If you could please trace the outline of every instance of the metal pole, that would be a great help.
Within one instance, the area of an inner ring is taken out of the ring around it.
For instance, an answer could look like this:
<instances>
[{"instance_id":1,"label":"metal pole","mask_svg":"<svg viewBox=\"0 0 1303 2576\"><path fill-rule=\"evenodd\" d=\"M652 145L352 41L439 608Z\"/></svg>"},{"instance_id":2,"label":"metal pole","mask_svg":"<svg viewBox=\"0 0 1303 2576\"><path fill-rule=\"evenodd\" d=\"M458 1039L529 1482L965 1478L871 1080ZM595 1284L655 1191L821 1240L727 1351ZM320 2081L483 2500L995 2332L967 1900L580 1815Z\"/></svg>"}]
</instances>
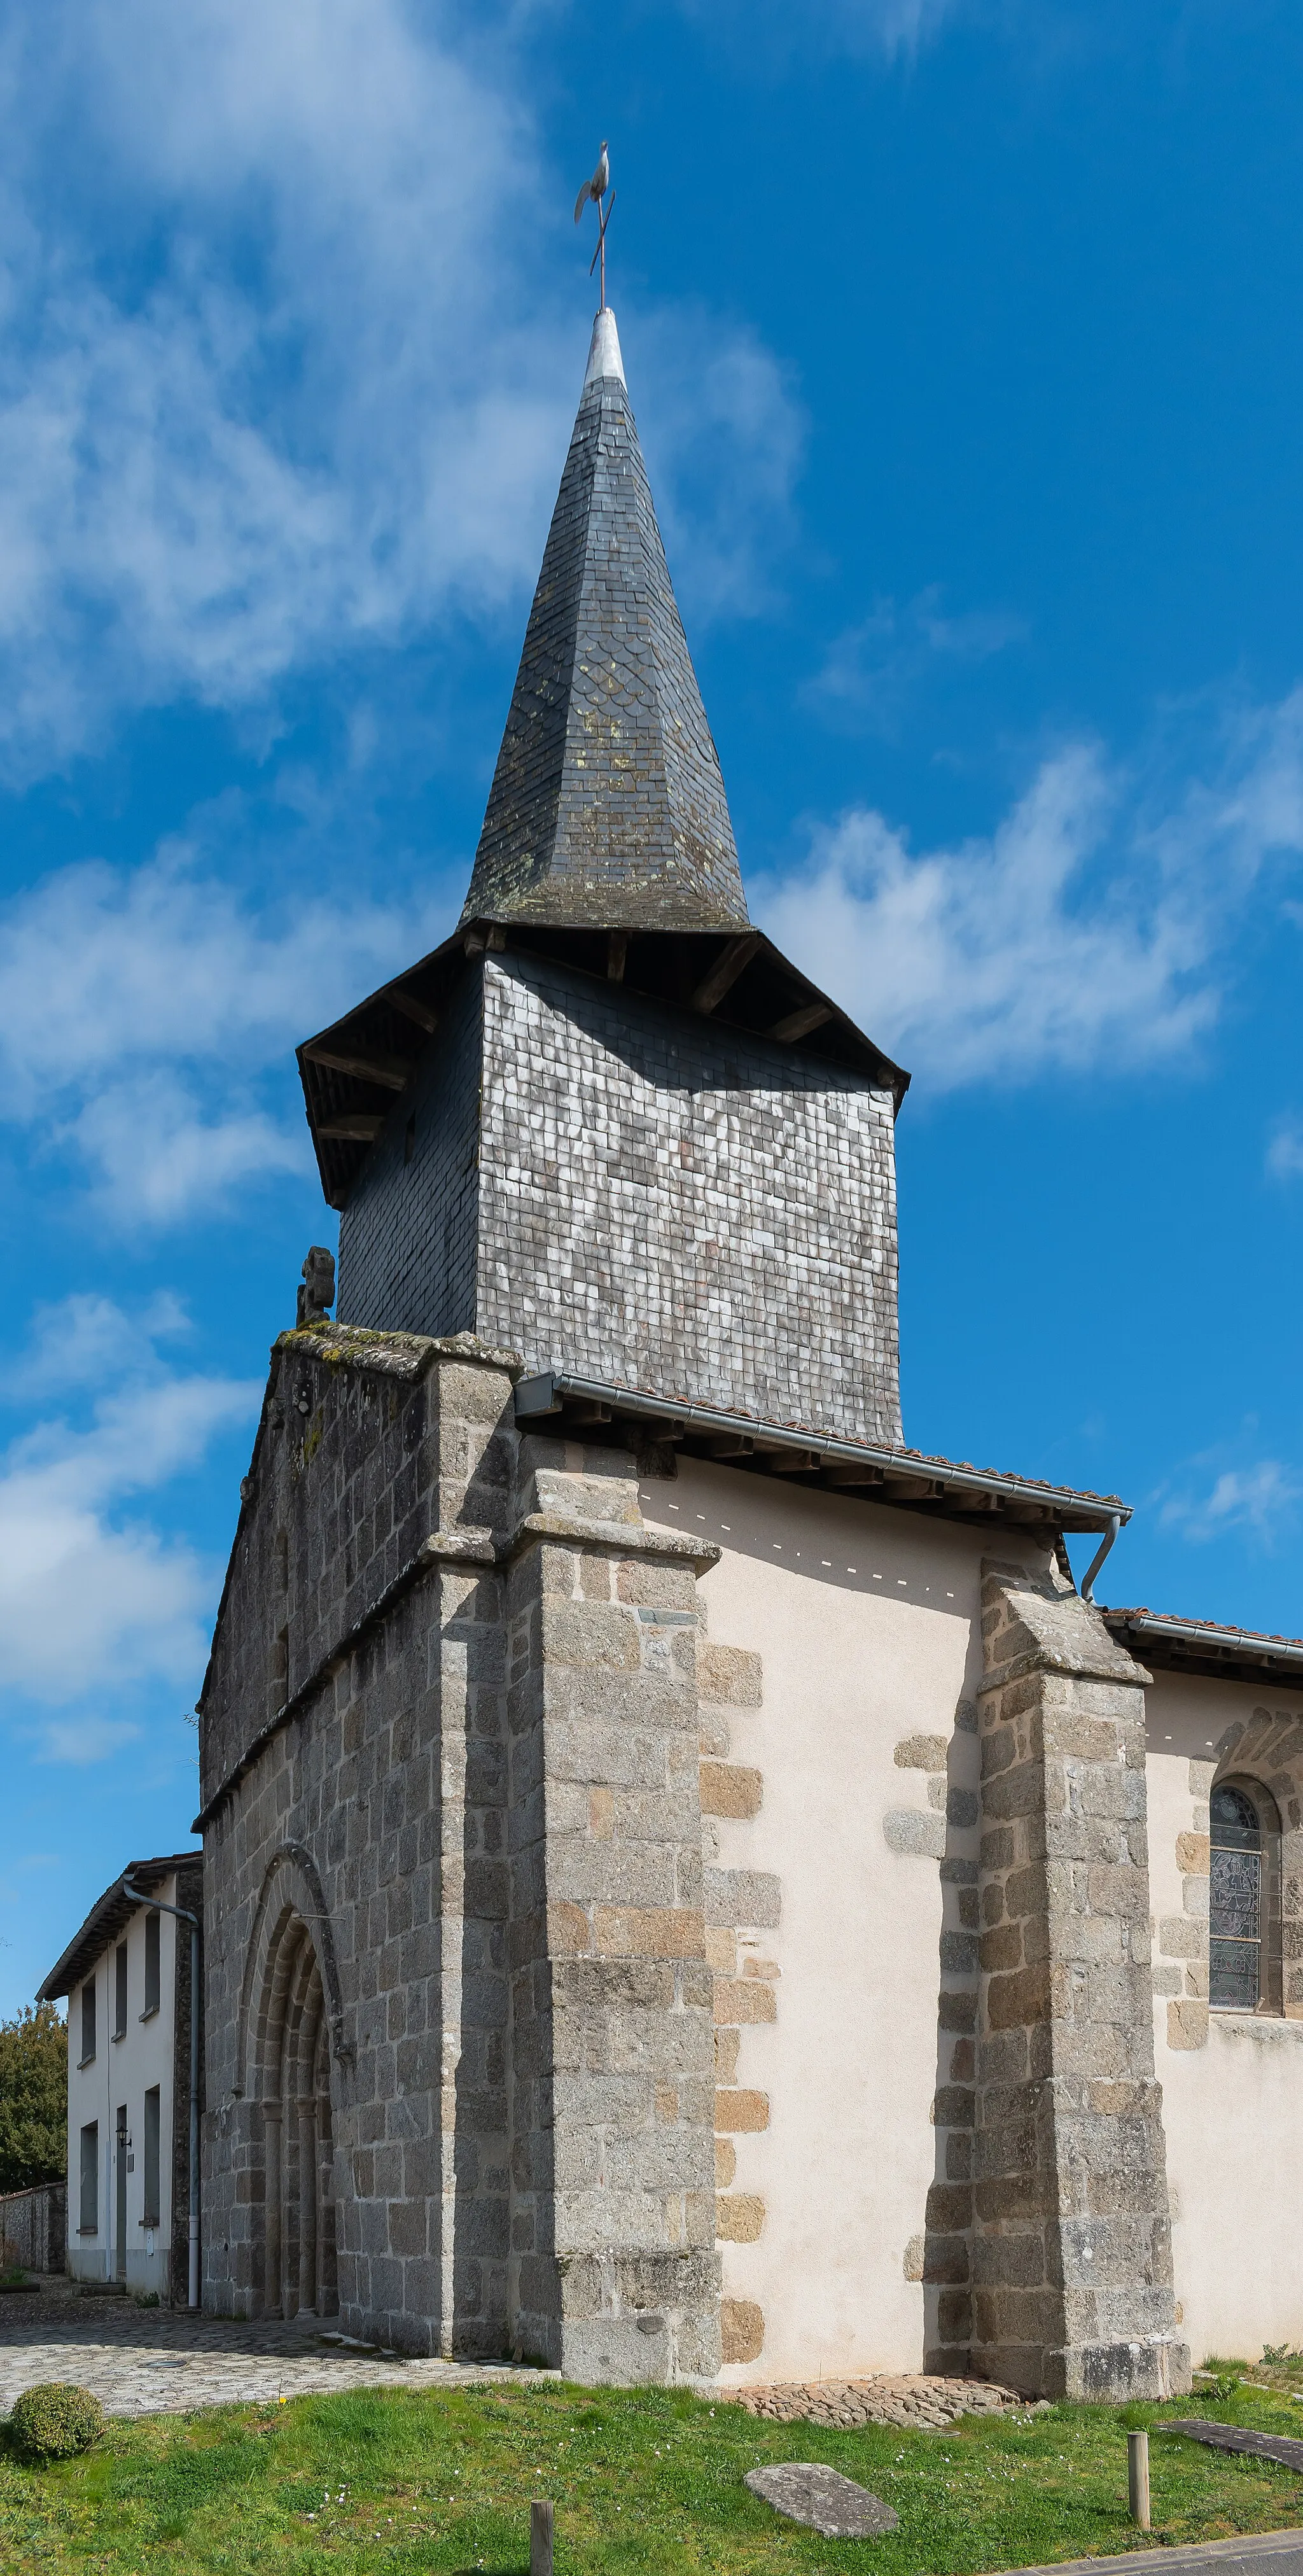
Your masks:
<instances>
[{"instance_id":1,"label":"metal pole","mask_svg":"<svg viewBox=\"0 0 1303 2576\"><path fill-rule=\"evenodd\" d=\"M200 1923L198 1916L141 1891L125 1878L122 1882L123 1893L138 1903L169 1914L190 1925L190 2089L189 2118L189 2213L187 2302L190 2314L200 2311L200 2196L199 2095Z\"/></svg>"},{"instance_id":2,"label":"metal pole","mask_svg":"<svg viewBox=\"0 0 1303 2576\"><path fill-rule=\"evenodd\" d=\"M1131 2519L1142 2531L1151 2529L1148 2435L1146 2430L1128 2432L1128 2468L1129 2508Z\"/></svg>"}]
</instances>

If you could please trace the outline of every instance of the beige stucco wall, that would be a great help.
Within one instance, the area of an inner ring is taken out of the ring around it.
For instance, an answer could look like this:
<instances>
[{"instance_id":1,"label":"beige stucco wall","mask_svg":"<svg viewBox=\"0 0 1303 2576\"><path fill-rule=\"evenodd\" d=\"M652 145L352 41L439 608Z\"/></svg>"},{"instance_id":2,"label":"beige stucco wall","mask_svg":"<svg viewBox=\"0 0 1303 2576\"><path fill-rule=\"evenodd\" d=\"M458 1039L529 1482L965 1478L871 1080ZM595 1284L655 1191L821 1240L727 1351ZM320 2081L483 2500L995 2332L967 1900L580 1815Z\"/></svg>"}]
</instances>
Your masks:
<instances>
[{"instance_id":1,"label":"beige stucco wall","mask_svg":"<svg viewBox=\"0 0 1303 2576\"><path fill-rule=\"evenodd\" d=\"M1194 1840L1208 1832L1208 1796L1226 1729L1264 1709L1303 1715L1303 1693L1158 1672L1147 1695L1151 1900L1155 1921L1155 2035L1157 2072L1163 2087L1178 2315L1196 2361L1213 2354L1257 2359L1265 2342L1303 2347L1303 2239L1293 2215L1303 2203L1303 2020L1193 2009L1187 1990L1206 1982L1207 1884ZM1183 1922L1192 1927L1188 1958L1181 1956Z\"/></svg>"},{"instance_id":2,"label":"beige stucco wall","mask_svg":"<svg viewBox=\"0 0 1303 2576\"><path fill-rule=\"evenodd\" d=\"M960 1815L976 1809L977 1736L955 1725L957 1704L972 1700L980 1674L978 1591L983 1533L686 1459L672 1484L648 1480L640 1491L647 1520L715 1540L725 1553L702 1583L710 1640L759 1652L763 1663L763 1705L730 1711L730 1760L760 1769L764 1799L755 1819L717 1821L722 1866L776 1872L782 1883L781 1925L752 1944L778 1964L776 2021L742 2029L737 2084L768 2094L769 2126L737 2137L736 2191L764 2201L764 2224L755 2242L723 2245L725 2297L755 2302L764 2313L764 2347L756 2360L725 2367L726 2381L847 2374L922 2366L926 2294L918 2275L928 2189L936 2176L933 2095L950 2080L953 2034L938 2035L938 1983L974 1981L941 1971L942 1921L957 1930L957 1886L941 1884L940 1849L976 1860L977 1828L945 1824L946 1784L894 1761L895 1747L919 1733L950 1739L948 1790ZM923 1852L889 1848L883 1820L912 1815Z\"/></svg>"},{"instance_id":3,"label":"beige stucco wall","mask_svg":"<svg viewBox=\"0 0 1303 2576\"><path fill-rule=\"evenodd\" d=\"M776 2018L741 2029L735 2086L768 2098L768 2125L736 2136L732 2192L764 2206L754 2241L723 2243L724 2294L762 2311L765 2337L757 2358L724 2367L731 2382L917 2368L935 2335L935 2293L918 2279L929 2185L944 2175L944 2140L933 2113L956 2078L952 2034L938 2027L938 1992L967 1986L960 1878L947 1865L977 1858L978 1831L966 1823L977 1785L977 1740L955 1713L975 1697L981 1666L977 1592L985 1534L687 1459L674 1482L646 1481L640 1495L648 1522L715 1540L725 1552L701 1585L710 1640L761 1655L762 1704L727 1709L728 1759L762 1775L760 1812L706 1822L723 1868L774 1872L783 1891L779 1927L743 1939L753 1973L775 1977ZM1158 1672L1147 1696L1149 1832L1154 1948L1156 2065L1164 2096L1179 2321L1197 2361L1211 2353L1257 2356L1266 2342L1303 2346L1303 2237L1281 2217L1303 2201L1303 2020L1207 2012L1207 1799L1226 1731L1264 1708L1303 1716L1303 1694ZM947 1775L895 1760L915 1735L948 1739Z\"/></svg>"},{"instance_id":4,"label":"beige stucco wall","mask_svg":"<svg viewBox=\"0 0 1303 2576\"><path fill-rule=\"evenodd\" d=\"M69 2060L68 2091L68 2269L76 2279L98 2280L115 2277L114 2219L116 2206L113 2155L117 2107L126 2105L128 2138L126 2276L128 2289L168 2295L172 2208L172 2163L176 1922L166 1914L160 1917L160 2008L144 2020L145 1911L132 1916L125 1933L128 1950L128 1995L126 2036L113 2038L116 1941L95 1965L97 2050L88 2064L79 2064L84 1979L68 1998ZM160 2088L160 2208L157 2228L144 2227L144 2095L156 2085ZM80 2231L80 2141L82 2126L98 2122L98 2227L92 2234ZM167 1903L176 1904L176 1878L170 1876L156 1891Z\"/></svg>"}]
</instances>

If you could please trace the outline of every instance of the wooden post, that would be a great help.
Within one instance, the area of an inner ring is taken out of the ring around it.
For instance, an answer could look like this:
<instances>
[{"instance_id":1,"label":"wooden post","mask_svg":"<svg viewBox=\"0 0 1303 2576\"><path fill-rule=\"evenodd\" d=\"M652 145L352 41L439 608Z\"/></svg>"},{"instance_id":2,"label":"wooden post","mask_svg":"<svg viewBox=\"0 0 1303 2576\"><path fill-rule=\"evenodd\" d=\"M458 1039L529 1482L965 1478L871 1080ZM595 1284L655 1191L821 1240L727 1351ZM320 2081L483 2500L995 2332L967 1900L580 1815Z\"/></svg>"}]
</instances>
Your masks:
<instances>
[{"instance_id":1,"label":"wooden post","mask_svg":"<svg viewBox=\"0 0 1303 2576\"><path fill-rule=\"evenodd\" d=\"M531 2504L530 2576L553 2576L554 2507L550 2501L534 2500Z\"/></svg>"},{"instance_id":2,"label":"wooden post","mask_svg":"<svg viewBox=\"0 0 1303 2576\"><path fill-rule=\"evenodd\" d=\"M1141 2530L1150 2530L1151 2523L1148 2433L1143 2430L1128 2433L1128 2462L1129 2506L1131 2518Z\"/></svg>"}]
</instances>

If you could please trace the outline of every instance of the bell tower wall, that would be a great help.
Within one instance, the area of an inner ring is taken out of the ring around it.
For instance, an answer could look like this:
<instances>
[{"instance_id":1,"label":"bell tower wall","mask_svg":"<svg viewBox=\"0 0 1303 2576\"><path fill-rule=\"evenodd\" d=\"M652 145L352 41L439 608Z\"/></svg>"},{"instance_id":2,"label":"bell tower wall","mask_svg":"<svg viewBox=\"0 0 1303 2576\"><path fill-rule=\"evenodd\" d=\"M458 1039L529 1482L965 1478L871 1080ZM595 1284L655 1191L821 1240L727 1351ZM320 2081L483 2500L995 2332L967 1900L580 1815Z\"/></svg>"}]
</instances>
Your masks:
<instances>
[{"instance_id":1,"label":"bell tower wall","mask_svg":"<svg viewBox=\"0 0 1303 2576\"><path fill-rule=\"evenodd\" d=\"M552 1367L678 1399L892 1445L900 1440L893 1100L861 1072L533 955L491 953L465 975L410 1094L394 1106L341 1220L339 1319L442 1336L462 1329L520 1353L528 1370Z\"/></svg>"}]
</instances>

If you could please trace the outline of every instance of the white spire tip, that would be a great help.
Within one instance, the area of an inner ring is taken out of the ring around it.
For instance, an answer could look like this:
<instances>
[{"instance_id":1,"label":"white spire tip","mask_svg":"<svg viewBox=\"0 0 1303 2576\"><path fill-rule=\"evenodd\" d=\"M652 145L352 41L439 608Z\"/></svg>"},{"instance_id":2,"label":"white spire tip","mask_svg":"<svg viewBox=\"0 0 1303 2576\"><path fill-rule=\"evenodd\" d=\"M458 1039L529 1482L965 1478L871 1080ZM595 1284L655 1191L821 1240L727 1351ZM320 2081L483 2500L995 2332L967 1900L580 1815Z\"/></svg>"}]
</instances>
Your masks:
<instances>
[{"instance_id":1,"label":"white spire tip","mask_svg":"<svg viewBox=\"0 0 1303 2576\"><path fill-rule=\"evenodd\" d=\"M622 384L626 383L615 317L612 309L602 308L595 318L584 384L585 389L595 379L608 376L616 377Z\"/></svg>"}]
</instances>

